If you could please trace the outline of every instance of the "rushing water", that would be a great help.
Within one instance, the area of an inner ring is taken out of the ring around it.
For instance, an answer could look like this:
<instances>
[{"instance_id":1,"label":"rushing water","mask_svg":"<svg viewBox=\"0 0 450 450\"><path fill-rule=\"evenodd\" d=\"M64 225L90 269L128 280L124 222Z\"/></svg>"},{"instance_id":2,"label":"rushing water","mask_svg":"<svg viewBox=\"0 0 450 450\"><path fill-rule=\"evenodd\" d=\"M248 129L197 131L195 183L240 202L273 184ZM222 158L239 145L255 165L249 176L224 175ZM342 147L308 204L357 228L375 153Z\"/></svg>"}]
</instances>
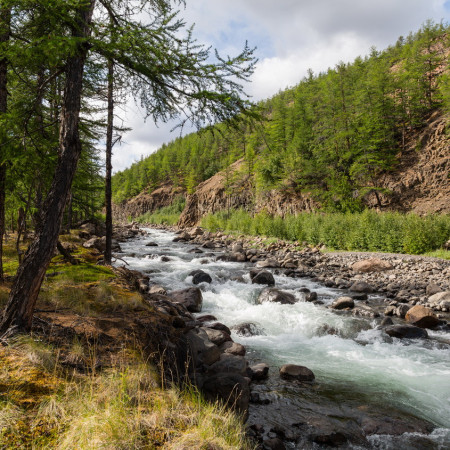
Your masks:
<instances>
[{"instance_id":1,"label":"rushing water","mask_svg":"<svg viewBox=\"0 0 450 450\"><path fill-rule=\"evenodd\" d=\"M229 327L244 322L254 322L260 326L264 334L250 337L232 336L234 340L246 346L249 360L268 362L273 376L277 372L276 367L289 363L304 365L313 370L319 383L318 394L342 408L342 403L349 401L352 407L379 407L385 411L403 412L430 421L438 427L428 439L409 433L399 437L373 436L368 439L374 448L435 448L443 449L450 448L450 345L450 333L430 332L432 339L408 341L387 338L373 321L330 311L325 306L344 293L335 289L330 289L306 279L295 279L275 274L276 287L290 292L302 299L299 288L306 287L316 292L325 305L321 306L301 301L293 305L272 303L256 304L256 299L263 286L250 284L249 273L250 264L215 261L215 257L207 249L204 254L189 254L194 245L171 242L175 235L168 232L148 229L148 235L121 244L124 254L123 259L134 269L150 274L152 283L160 284L168 290L182 289L193 285L188 275L192 270L203 269L214 278L211 284L201 284L204 300L202 314L212 314ZM269 396L275 389L269 380L262 392ZM156 242L159 247L145 247L150 240ZM325 331L331 327L338 333L331 335ZM161 256L170 257L169 261L161 261ZM242 276L243 281L229 281Z\"/></svg>"}]
</instances>

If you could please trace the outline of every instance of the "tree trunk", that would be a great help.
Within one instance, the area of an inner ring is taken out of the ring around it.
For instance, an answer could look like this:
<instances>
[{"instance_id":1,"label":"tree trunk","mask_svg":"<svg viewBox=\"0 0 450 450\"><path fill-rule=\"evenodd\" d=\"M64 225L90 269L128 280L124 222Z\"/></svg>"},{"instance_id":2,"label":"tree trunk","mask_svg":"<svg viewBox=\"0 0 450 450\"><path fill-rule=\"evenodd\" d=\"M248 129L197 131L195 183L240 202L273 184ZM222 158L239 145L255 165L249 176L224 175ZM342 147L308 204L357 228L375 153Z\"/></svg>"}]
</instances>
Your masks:
<instances>
[{"instance_id":1,"label":"tree trunk","mask_svg":"<svg viewBox=\"0 0 450 450\"><path fill-rule=\"evenodd\" d=\"M114 74L113 60L108 60L108 78L107 107L108 112L107 117L106 151L106 165L105 188L106 223L106 244L104 256L105 265L111 265L112 255L112 235L113 231L112 218L112 189L111 185L112 167L111 158L112 160L112 150L113 144L112 140L113 136L113 120L114 100L113 96Z\"/></svg>"},{"instance_id":2,"label":"tree trunk","mask_svg":"<svg viewBox=\"0 0 450 450\"><path fill-rule=\"evenodd\" d=\"M5 204L6 196L5 192L6 186L6 162L2 153L3 141L6 136L4 136L3 131L0 131L0 283L3 279L3 237L5 233ZM8 62L6 58L0 58L0 116L7 112L7 71ZM11 10L3 5L0 10L0 45L9 42L10 32Z\"/></svg>"},{"instance_id":3,"label":"tree trunk","mask_svg":"<svg viewBox=\"0 0 450 450\"><path fill-rule=\"evenodd\" d=\"M31 329L35 305L46 271L56 247L61 226L64 211L81 152L81 144L78 131L84 68L88 47L80 42L76 54L68 58L66 66L66 74L64 96L60 132L60 152L54 177L50 191L44 204L42 226L26 253L23 261L18 270L0 326L0 335L7 336L18 331L27 331ZM73 30L72 35L77 38L89 37L95 0L90 0L75 12L77 23Z\"/></svg>"}]
</instances>

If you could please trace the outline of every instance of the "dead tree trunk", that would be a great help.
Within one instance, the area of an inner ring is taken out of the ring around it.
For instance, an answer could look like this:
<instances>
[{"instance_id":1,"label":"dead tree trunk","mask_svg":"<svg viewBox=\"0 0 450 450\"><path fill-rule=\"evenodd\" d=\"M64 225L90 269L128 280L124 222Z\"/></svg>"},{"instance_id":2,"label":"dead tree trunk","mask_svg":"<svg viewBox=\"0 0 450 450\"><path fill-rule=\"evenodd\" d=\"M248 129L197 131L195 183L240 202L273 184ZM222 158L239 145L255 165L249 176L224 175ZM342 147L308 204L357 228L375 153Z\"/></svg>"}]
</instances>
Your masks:
<instances>
[{"instance_id":1,"label":"dead tree trunk","mask_svg":"<svg viewBox=\"0 0 450 450\"><path fill-rule=\"evenodd\" d=\"M5 204L6 196L5 192L6 186L6 163L2 154L2 142L6 138L1 131L0 134L0 282L3 282L3 237L5 233ZM7 76L8 62L6 58L0 58L0 115L7 113ZM8 7L2 6L0 10L0 45L9 42L10 32L11 11Z\"/></svg>"},{"instance_id":2,"label":"dead tree trunk","mask_svg":"<svg viewBox=\"0 0 450 450\"><path fill-rule=\"evenodd\" d=\"M30 331L36 302L47 269L57 244L64 211L81 152L81 143L78 130L84 68L88 47L80 42L75 55L69 57L66 63L66 75L60 133L60 151L52 185L44 205L42 225L33 242L27 251L17 273L0 326L0 335L6 337L19 331ZM82 6L76 13L77 23L73 30L72 35L77 38L85 38L90 36L91 23L95 0L91 0Z\"/></svg>"}]
</instances>

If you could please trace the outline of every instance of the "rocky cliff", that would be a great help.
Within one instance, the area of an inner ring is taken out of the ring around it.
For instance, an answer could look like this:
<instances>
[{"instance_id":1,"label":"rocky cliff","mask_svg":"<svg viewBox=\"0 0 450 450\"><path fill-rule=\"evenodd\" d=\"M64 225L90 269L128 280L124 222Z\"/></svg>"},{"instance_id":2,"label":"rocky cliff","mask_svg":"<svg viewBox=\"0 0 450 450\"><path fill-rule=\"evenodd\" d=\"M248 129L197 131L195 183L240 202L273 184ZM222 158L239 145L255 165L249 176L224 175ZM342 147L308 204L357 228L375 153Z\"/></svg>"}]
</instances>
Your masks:
<instances>
[{"instance_id":1,"label":"rocky cliff","mask_svg":"<svg viewBox=\"0 0 450 450\"><path fill-rule=\"evenodd\" d=\"M139 195L118 205L113 205L113 216L116 221L126 221L130 218L134 219L147 212L151 212L163 207L171 205L175 199L185 193L183 189L179 187L174 187L172 183L167 183L150 193L146 191L141 192Z\"/></svg>"},{"instance_id":2,"label":"rocky cliff","mask_svg":"<svg viewBox=\"0 0 450 450\"><path fill-rule=\"evenodd\" d=\"M274 190L257 193L252 185L252 180L243 171L243 160L241 159L232 164L228 170L218 173L198 186L195 192L187 197L186 207L180 217L178 224L183 227L196 225L207 214L229 209L243 209L256 212L264 211L272 215L280 215L291 214L304 211L312 211L317 206L308 196L297 193L287 187L282 190Z\"/></svg>"},{"instance_id":3,"label":"rocky cliff","mask_svg":"<svg viewBox=\"0 0 450 450\"><path fill-rule=\"evenodd\" d=\"M437 111L430 116L425 127L410 134L405 145L405 149L398 154L398 166L394 172L383 174L376 183L387 189L388 193L380 196L383 209L396 210L404 212L414 212L420 214L442 213L450 214L450 149L449 118ZM369 207L377 207L377 201L373 194L366 199Z\"/></svg>"}]
</instances>

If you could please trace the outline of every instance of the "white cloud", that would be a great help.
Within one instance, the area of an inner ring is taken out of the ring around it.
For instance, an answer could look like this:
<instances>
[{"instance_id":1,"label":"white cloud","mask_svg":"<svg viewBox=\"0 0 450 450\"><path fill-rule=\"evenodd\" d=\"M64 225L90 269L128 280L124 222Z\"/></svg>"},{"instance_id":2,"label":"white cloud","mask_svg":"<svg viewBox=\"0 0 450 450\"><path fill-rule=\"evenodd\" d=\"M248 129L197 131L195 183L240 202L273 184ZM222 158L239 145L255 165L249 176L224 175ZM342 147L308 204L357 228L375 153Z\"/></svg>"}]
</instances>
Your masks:
<instances>
[{"instance_id":1,"label":"white cloud","mask_svg":"<svg viewBox=\"0 0 450 450\"><path fill-rule=\"evenodd\" d=\"M416 31L426 19L450 20L450 8L445 0L280 0L229 0L225 2L206 0L188 0L186 8L180 14L188 24L195 23L195 35L201 43L211 44L225 54L237 54L247 39L250 46L257 46L258 65L251 84L247 86L247 91L257 100L273 96L281 89L297 84L306 74L307 69L311 68L317 73L333 66L340 61L349 62L358 56L368 54L371 45L381 49L395 42L398 37ZM127 114L127 124L134 129L123 137L126 142L121 148L115 148L114 165L116 171L128 166L134 161L154 151L164 143L177 138L179 131L170 134L171 125L164 124L158 129L150 120L145 124L141 114L136 113L137 107L133 105L132 112Z\"/></svg>"}]
</instances>

